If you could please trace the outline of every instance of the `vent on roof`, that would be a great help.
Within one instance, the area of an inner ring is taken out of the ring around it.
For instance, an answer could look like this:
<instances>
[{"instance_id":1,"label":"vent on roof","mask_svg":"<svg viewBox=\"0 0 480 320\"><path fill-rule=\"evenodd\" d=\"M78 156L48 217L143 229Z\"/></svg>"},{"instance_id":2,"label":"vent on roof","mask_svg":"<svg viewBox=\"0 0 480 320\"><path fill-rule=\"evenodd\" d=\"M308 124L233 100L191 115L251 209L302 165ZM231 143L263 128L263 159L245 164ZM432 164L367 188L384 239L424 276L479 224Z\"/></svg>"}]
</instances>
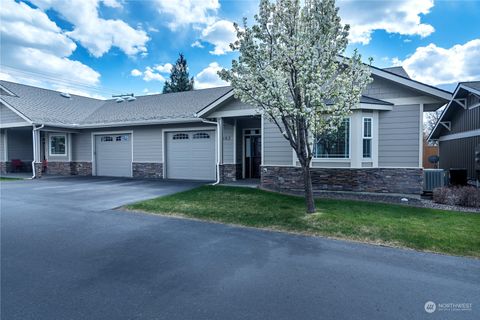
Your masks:
<instances>
[{"instance_id":1,"label":"vent on roof","mask_svg":"<svg viewBox=\"0 0 480 320\"><path fill-rule=\"evenodd\" d=\"M131 96L127 98L127 101L132 102L130 101L134 101L137 99L133 96Z\"/></svg>"},{"instance_id":2,"label":"vent on roof","mask_svg":"<svg viewBox=\"0 0 480 320\"><path fill-rule=\"evenodd\" d=\"M63 97L67 98L71 98L71 95L69 93L65 92L62 92L59 94Z\"/></svg>"}]
</instances>

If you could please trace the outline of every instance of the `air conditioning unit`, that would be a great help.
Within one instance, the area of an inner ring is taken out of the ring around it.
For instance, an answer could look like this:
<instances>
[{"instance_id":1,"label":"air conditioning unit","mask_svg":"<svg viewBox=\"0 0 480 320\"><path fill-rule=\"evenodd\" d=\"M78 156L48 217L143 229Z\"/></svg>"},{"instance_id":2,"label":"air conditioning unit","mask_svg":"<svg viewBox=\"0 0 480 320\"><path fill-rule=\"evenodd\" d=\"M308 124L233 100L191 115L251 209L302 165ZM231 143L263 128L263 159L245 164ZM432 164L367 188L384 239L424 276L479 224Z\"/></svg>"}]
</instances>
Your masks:
<instances>
[{"instance_id":1,"label":"air conditioning unit","mask_svg":"<svg viewBox=\"0 0 480 320\"><path fill-rule=\"evenodd\" d=\"M442 169L424 169L423 172L424 173L423 188L424 193L431 193L436 188L442 187L446 185L446 175L444 170Z\"/></svg>"}]
</instances>

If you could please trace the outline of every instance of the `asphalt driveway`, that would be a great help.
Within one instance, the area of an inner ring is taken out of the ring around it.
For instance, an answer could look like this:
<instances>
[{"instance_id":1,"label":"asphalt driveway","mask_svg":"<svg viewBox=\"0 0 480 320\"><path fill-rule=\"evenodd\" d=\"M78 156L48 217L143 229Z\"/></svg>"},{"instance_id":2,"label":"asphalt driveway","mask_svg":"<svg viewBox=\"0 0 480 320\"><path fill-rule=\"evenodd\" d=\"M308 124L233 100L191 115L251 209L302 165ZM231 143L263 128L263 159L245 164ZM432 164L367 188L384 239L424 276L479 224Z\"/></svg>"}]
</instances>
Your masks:
<instances>
[{"instance_id":1,"label":"asphalt driveway","mask_svg":"<svg viewBox=\"0 0 480 320\"><path fill-rule=\"evenodd\" d=\"M480 260L416 252L348 242L262 231L219 224L119 211L111 209L127 203L191 188L199 184L186 182L164 182L93 178L66 178L1 183L1 319L296 319L480 319ZM430 314L423 308L427 301L435 301L437 310ZM470 305L470 309L461 311L456 307L447 308L449 303Z\"/></svg>"}]
</instances>

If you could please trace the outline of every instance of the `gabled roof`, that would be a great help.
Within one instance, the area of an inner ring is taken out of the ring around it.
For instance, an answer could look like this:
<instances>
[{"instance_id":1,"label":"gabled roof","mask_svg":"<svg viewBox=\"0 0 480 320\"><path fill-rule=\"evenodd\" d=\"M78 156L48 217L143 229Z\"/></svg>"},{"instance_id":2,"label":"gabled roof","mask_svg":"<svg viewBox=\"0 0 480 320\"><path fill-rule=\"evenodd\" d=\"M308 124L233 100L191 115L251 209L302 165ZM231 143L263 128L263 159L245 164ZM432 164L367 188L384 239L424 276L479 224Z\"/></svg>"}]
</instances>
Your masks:
<instances>
[{"instance_id":1,"label":"gabled roof","mask_svg":"<svg viewBox=\"0 0 480 320\"><path fill-rule=\"evenodd\" d=\"M400 76L411 79L410 78L410 77L406 71L402 66L397 66L393 67L389 67L385 68L382 69L388 72L393 73Z\"/></svg>"},{"instance_id":2,"label":"gabled roof","mask_svg":"<svg viewBox=\"0 0 480 320\"><path fill-rule=\"evenodd\" d=\"M434 140L439 138L444 127L441 124L441 123L449 120L454 113L456 108L464 108L457 99L462 99L467 97L470 92L475 94L480 95L480 81L474 81L470 82L460 82L457 86L453 94L452 98L443 111L440 117L435 126L429 135L428 140Z\"/></svg>"},{"instance_id":3,"label":"gabled roof","mask_svg":"<svg viewBox=\"0 0 480 320\"><path fill-rule=\"evenodd\" d=\"M139 96L133 101L125 101L118 103L115 99L103 100L74 95L69 98L62 96L60 92L1 80L0 84L3 89L0 96L0 101L22 115L32 123L74 127L87 127L114 124L122 125L141 122L164 122L170 120L177 121L195 118L195 112L203 108L232 89L228 87L221 87L176 93Z\"/></svg>"}]
</instances>

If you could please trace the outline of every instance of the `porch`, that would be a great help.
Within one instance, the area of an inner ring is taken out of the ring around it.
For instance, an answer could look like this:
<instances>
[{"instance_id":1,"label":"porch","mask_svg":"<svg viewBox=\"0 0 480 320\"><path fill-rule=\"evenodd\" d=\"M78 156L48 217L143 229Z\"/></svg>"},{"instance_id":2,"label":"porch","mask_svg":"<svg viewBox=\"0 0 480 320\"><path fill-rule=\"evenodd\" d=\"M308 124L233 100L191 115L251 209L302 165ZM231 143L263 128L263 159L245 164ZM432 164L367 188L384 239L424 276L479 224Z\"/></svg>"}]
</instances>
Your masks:
<instances>
[{"instance_id":1,"label":"porch","mask_svg":"<svg viewBox=\"0 0 480 320\"><path fill-rule=\"evenodd\" d=\"M229 183L239 181L244 181L249 185L255 184L258 185L260 181L262 158L262 125L260 116L242 116L238 117L225 117L218 119L221 128L220 161L219 165L220 179L221 183Z\"/></svg>"}]
</instances>

